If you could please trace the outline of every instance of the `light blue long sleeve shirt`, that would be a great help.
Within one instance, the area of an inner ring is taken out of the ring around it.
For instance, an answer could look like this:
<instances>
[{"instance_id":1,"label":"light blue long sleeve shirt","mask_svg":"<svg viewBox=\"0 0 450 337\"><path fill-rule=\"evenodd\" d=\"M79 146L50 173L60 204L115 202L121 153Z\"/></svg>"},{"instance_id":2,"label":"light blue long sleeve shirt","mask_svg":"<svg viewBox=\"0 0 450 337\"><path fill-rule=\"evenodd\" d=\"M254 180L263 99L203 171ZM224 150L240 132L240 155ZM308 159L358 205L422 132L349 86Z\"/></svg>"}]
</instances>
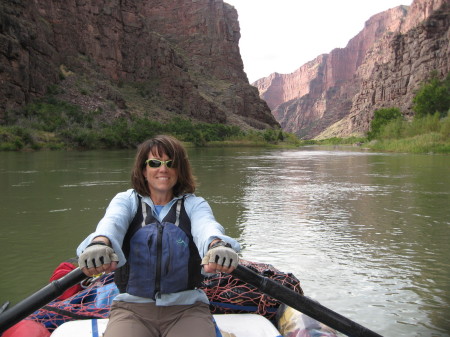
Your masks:
<instances>
[{"instance_id":1,"label":"light blue long sleeve shirt","mask_svg":"<svg viewBox=\"0 0 450 337\"><path fill-rule=\"evenodd\" d=\"M77 255L79 256L89 243L97 236L106 236L110 241L114 250L119 258L119 267L125 264L126 260L122 248L123 241L128 228L136 213L138 208L138 203L137 192L132 189L117 194L112 200L107 208L104 216L98 224L95 232L90 234L77 248ZM232 248L239 253L240 245L237 241L230 237L225 235L223 227L216 221L209 205L206 200L193 194L186 194L184 206L187 214L191 222L191 232L194 242L197 246L201 259L205 255L211 242L217 238L231 244ZM209 303L206 295L201 289L196 289L170 294L160 294L156 299L156 305L166 306L171 305L188 305L200 301L205 303ZM154 217L160 221L166 216L174 203L183 196L174 198L162 208L158 216L154 205L150 197L142 197L142 200L151 207ZM118 295L115 300L140 303L153 302L151 299L134 296L126 293Z\"/></svg>"}]
</instances>

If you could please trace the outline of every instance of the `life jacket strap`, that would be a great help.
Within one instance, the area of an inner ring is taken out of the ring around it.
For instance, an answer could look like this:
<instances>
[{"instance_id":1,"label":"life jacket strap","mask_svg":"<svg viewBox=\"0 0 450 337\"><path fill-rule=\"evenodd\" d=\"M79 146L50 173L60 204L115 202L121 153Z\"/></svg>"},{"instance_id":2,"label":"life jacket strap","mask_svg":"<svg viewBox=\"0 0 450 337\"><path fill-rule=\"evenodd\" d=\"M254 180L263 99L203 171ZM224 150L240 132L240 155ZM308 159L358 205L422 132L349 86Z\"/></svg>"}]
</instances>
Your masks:
<instances>
[{"instance_id":1,"label":"life jacket strap","mask_svg":"<svg viewBox=\"0 0 450 337\"><path fill-rule=\"evenodd\" d=\"M141 199L141 202L143 218L141 225L141 227L144 227L146 225L147 211L147 204L143 201L145 200ZM175 224L178 228L179 227L180 215L182 204L182 199L180 199L177 201L176 212L176 219Z\"/></svg>"},{"instance_id":2,"label":"life jacket strap","mask_svg":"<svg viewBox=\"0 0 450 337\"><path fill-rule=\"evenodd\" d=\"M147 206L142 197L141 200L141 206L142 210L143 218L141 225L141 227L143 227L147 224L145 223L147 216Z\"/></svg>"},{"instance_id":3,"label":"life jacket strap","mask_svg":"<svg viewBox=\"0 0 450 337\"><path fill-rule=\"evenodd\" d=\"M182 199L179 199L177 202L176 215L176 219L175 224L178 228L179 227L179 223L180 213L181 209Z\"/></svg>"}]
</instances>

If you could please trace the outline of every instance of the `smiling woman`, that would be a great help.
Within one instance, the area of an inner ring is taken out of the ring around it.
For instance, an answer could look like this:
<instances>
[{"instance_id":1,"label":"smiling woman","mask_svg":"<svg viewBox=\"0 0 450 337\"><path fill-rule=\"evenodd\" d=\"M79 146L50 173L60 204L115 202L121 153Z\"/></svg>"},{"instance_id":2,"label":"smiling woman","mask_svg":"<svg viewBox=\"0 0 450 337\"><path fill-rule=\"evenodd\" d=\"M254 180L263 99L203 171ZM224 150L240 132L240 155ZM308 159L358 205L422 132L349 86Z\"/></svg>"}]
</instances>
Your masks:
<instances>
[{"instance_id":1,"label":"smiling woman","mask_svg":"<svg viewBox=\"0 0 450 337\"><path fill-rule=\"evenodd\" d=\"M171 200L173 196L173 189L177 181L177 169L172 165L173 161L171 160L159 160L154 157L167 158L166 154L161 155L150 153L151 158L146 161L146 168L143 173L148 185L152 199L156 206L163 206Z\"/></svg>"},{"instance_id":2,"label":"smiling woman","mask_svg":"<svg viewBox=\"0 0 450 337\"><path fill-rule=\"evenodd\" d=\"M167 154L160 154L151 152L148 156L152 157L144 162L147 164L143 172L144 177L150 190L151 197L155 205L163 206L171 200L173 196L173 189L178 180L177 174L178 175L177 169L172 164L174 160L167 160ZM156 159L157 157L161 159Z\"/></svg>"},{"instance_id":3,"label":"smiling woman","mask_svg":"<svg viewBox=\"0 0 450 337\"><path fill-rule=\"evenodd\" d=\"M206 294L198 289L202 280L201 266L206 273L217 272L231 273L237 266L239 259L236 251L240 250L239 243L224 234L224 229L215 219L207 202L202 198L194 196L195 182L186 151L177 138L161 135L148 140L140 145L136 155L131 178L133 189L117 194L111 202L96 230L83 241L77 250L80 268L88 276L115 271L114 280L120 292L111 308L111 316L104 336L110 337L128 335L131 326L133 335L150 337L169 336L206 337L214 334L215 329ZM147 317L144 321L134 317Z\"/></svg>"}]
</instances>

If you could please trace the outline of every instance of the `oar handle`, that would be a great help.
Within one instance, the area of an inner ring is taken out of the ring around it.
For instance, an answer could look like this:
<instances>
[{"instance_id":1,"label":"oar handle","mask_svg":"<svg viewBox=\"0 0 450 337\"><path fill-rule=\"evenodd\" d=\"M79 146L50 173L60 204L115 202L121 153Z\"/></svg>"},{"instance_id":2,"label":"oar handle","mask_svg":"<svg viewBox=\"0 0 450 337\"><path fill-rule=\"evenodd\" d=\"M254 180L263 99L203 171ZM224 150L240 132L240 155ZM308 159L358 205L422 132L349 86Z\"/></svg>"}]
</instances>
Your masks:
<instances>
[{"instance_id":1,"label":"oar handle","mask_svg":"<svg viewBox=\"0 0 450 337\"><path fill-rule=\"evenodd\" d=\"M2 333L12 326L42 307L58 297L68 289L87 278L87 277L78 267L61 278L53 281L49 284L7 310L0 314L0 333Z\"/></svg>"},{"instance_id":2,"label":"oar handle","mask_svg":"<svg viewBox=\"0 0 450 337\"><path fill-rule=\"evenodd\" d=\"M355 322L298 293L283 285L260 275L245 266L239 265L231 274L245 282L251 284L264 293L316 320L328 326L349 336L356 337L382 337L382 336Z\"/></svg>"}]
</instances>

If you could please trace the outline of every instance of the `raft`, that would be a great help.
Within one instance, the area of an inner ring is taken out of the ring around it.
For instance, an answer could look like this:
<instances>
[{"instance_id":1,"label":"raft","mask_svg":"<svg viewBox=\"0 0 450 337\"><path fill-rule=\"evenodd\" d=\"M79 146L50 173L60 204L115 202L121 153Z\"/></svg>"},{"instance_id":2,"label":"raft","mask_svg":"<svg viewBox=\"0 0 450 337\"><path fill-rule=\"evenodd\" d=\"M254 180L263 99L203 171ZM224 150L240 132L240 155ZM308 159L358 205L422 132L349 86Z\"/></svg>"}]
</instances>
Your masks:
<instances>
[{"instance_id":1,"label":"raft","mask_svg":"<svg viewBox=\"0 0 450 337\"><path fill-rule=\"evenodd\" d=\"M338 337L335 330L320 322L293 308L300 310L297 301L308 304L301 307L310 310L314 317L320 317L315 313L325 309L316 302L304 296L299 281L293 274L282 272L270 265L243 260L233 274L213 274L205 278L201 288L210 299L210 309L216 325L216 337ZM107 324L110 306L118 291L113 281L113 274L101 275L97 278L87 280L91 283L87 285L82 273L79 269L74 271L64 270L71 276L61 278L61 283L57 284L53 281L51 285L40 289L38 298L54 296L56 289L63 288L67 291L58 290L59 297L23 319L4 333L1 337L67 337L102 336ZM7 311L7 315L0 315L0 327L7 326L14 318L16 313L23 311L24 303L31 301L27 299L16 305L19 309ZM334 317L340 316L326 308L325 314L332 318L330 326L336 328L341 326ZM366 328L354 336L380 336L376 334L366 334ZM278 289L280 293L268 291L268 287ZM71 289L63 284L73 285ZM83 280L80 284L74 280ZM275 298L283 298L282 302ZM62 264L66 270L67 264ZM297 299L291 302L291 297ZM295 304L290 307L290 302ZM345 319L344 323L350 320ZM271 296L267 295L266 290Z\"/></svg>"},{"instance_id":2,"label":"raft","mask_svg":"<svg viewBox=\"0 0 450 337\"><path fill-rule=\"evenodd\" d=\"M329 328L301 313L289 307L283 307L283 311L278 320L278 330L273 323L263 316L256 314L217 314L213 315L216 325L216 337L337 337L336 332ZM93 319L91 320L79 320L66 322L58 327L51 335L51 337L102 337L109 319ZM29 335L26 337L35 337Z\"/></svg>"},{"instance_id":3,"label":"raft","mask_svg":"<svg viewBox=\"0 0 450 337\"><path fill-rule=\"evenodd\" d=\"M230 336L239 337L278 337L282 336L269 320L263 317L255 314L224 314L220 315L213 315L214 318L220 331L220 334L216 332L216 337L221 336L226 337ZM107 325L108 319L94 319L92 320L87 320L71 321L63 324L56 329L51 335L51 337L98 337L102 336Z\"/></svg>"}]
</instances>

